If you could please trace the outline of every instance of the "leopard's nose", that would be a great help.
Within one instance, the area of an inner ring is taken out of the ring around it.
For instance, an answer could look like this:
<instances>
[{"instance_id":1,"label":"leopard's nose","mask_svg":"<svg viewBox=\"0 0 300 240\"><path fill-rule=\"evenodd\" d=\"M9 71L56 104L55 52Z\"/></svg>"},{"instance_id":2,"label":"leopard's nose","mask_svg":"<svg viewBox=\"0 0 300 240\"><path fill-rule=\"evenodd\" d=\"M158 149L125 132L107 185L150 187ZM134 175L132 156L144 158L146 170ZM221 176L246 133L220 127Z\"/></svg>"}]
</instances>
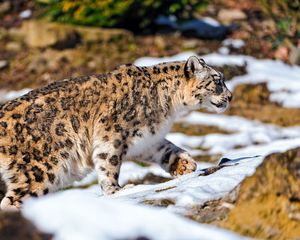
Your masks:
<instances>
[{"instance_id":1,"label":"leopard's nose","mask_svg":"<svg viewBox=\"0 0 300 240\"><path fill-rule=\"evenodd\" d=\"M231 92L228 96L228 101L230 102L231 101L233 97L232 93Z\"/></svg>"}]
</instances>

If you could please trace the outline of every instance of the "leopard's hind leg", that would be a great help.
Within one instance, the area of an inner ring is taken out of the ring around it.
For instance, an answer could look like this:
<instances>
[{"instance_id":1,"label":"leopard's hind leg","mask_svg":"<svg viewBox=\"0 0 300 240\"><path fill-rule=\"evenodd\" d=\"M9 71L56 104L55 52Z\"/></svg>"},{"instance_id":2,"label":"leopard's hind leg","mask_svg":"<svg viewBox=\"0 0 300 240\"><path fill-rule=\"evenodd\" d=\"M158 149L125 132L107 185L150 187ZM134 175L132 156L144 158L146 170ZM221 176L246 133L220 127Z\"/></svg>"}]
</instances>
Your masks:
<instances>
[{"instance_id":1,"label":"leopard's hind leg","mask_svg":"<svg viewBox=\"0 0 300 240\"><path fill-rule=\"evenodd\" d=\"M6 193L4 197L1 202L0 206L1 210L8 211L17 211L20 209L23 202L26 197L29 196L28 193L28 184L21 184L12 183L8 184Z\"/></svg>"},{"instance_id":2,"label":"leopard's hind leg","mask_svg":"<svg viewBox=\"0 0 300 240\"><path fill-rule=\"evenodd\" d=\"M35 197L44 195L48 193L50 188L53 189L54 185L44 179L46 174L47 173L39 172L39 176L37 172L24 171L22 174L18 173L18 178L14 176L5 179L4 181L6 185L7 190L5 195L1 202L0 206L1 210L15 211L21 209L23 201L30 197ZM47 174L47 178L52 175Z\"/></svg>"},{"instance_id":3,"label":"leopard's hind leg","mask_svg":"<svg viewBox=\"0 0 300 240\"><path fill-rule=\"evenodd\" d=\"M42 182L40 183L34 183L33 185L17 183L11 184L7 186L7 191L4 197L1 202L0 206L1 210L13 211L17 211L21 208L24 201L25 200L30 197L36 197L44 195L48 193L49 191L49 187L46 183Z\"/></svg>"}]
</instances>

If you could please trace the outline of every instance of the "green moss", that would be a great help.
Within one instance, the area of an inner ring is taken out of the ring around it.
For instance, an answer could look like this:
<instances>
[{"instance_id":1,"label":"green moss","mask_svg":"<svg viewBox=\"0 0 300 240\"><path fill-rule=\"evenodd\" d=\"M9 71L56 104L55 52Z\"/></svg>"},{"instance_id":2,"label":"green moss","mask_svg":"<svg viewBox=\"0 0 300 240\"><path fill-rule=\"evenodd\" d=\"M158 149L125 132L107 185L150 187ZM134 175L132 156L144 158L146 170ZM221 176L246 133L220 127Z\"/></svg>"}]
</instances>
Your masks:
<instances>
[{"instance_id":1,"label":"green moss","mask_svg":"<svg viewBox=\"0 0 300 240\"><path fill-rule=\"evenodd\" d=\"M192 17L194 13L206 7L208 0L179 0L175 1L169 0L164 1L150 0L103 0L99 1L95 0L62 0L36 0L40 5L45 6L45 15L52 20L62 22L81 25L108 27L121 27L133 30L133 31L142 30L153 26L158 16L162 15L166 16L173 15L181 19L187 19Z\"/></svg>"},{"instance_id":2,"label":"green moss","mask_svg":"<svg viewBox=\"0 0 300 240\"><path fill-rule=\"evenodd\" d=\"M273 48L276 48L282 44L285 39L289 39L291 41L296 45L297 45L300 34L300 13L299 15L300 9L300 1L272 0L260 0L264 11L270 18L274 21L277 32L274 36L269 36L269 37L273 44Z\"/></svg>"}]
</instances>

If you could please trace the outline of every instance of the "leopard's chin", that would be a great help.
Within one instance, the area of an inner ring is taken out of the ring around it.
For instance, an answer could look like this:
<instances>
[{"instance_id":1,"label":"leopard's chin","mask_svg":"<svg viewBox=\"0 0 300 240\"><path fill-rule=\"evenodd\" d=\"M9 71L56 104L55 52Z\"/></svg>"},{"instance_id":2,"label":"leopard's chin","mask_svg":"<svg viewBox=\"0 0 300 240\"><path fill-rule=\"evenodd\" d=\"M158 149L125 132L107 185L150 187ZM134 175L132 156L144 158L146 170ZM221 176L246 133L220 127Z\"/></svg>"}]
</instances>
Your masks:
<instances>
[{"instance_id":1,"label":"leopard's chin","mask_svg":"<svg viewBox=\"0 0 300 240\"><path fill-rule=\"evenodd\" d=\"M228 108L229 103L227 102L221 102L217 103L212 101L208 102L210 103L208 107L208 110L212 112L222 113L223 112Z\"/></svg>"}]
</instances>

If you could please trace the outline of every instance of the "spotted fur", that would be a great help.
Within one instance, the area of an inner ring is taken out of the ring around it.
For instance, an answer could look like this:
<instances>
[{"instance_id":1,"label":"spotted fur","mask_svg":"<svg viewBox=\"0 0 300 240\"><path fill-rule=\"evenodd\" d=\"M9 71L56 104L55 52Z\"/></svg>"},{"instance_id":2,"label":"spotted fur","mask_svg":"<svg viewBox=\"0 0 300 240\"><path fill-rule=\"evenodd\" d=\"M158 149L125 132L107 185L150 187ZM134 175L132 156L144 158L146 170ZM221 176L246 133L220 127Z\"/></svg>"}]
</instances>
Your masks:
<instances>
[{"instance_id":1,"label":"spotted fur","mask_svg":"<svg viewBox=\"0 0 300 240\"><path fill-rule=\"evenodd\" d=\"M94 169L97 173L99 182L104 194L111 194L120 189L118 182L119 170L123 160L135 158L158 163L175 177L196 170L196 164L189 154L164 138L169 131L175 118L181 113L204 107L220 112L225 110L232 96L225 85L222 74L205 64L203 60L196 57L191 57L185 62L170 62L148 67L139 67L132 65L123 65L108 74L96 75L69 79L53 83L43 88L34 90L23 96L0 106L0 173L7 187L7 192L1 203L1 208L11 210L20 208L24 200L30 196L34 197L43 195L68 185L75 180L80 180Z\"/></svg>"}]
</instances>

